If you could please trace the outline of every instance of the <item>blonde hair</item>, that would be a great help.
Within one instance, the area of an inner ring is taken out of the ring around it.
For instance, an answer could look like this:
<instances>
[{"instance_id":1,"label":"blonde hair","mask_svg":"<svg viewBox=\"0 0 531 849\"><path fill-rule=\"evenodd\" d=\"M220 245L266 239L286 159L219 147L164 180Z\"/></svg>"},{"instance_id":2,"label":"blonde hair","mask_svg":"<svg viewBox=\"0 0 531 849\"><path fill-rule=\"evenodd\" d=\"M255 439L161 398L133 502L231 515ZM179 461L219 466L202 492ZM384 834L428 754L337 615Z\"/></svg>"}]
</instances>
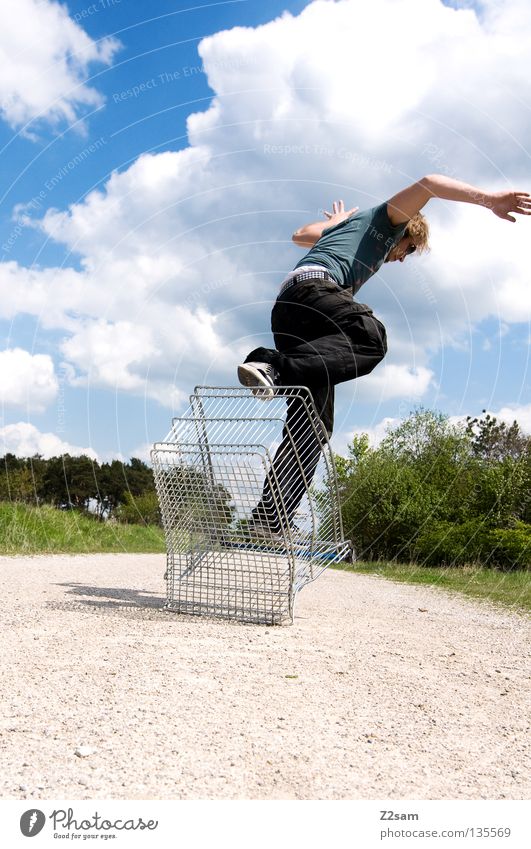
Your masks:
<instances>
[{"instance_id":1,"label":"blonde hair","mask_svg":"<svg viewBox=\"0 0 531 849\"><path fill-rule=\"evenodd\" d=\"M418 211L409 221L404 234L411 238L415 245L418 253L426 252L430 250L429 243L429 226L425 217Z\"/></svg>"}]
</instances>

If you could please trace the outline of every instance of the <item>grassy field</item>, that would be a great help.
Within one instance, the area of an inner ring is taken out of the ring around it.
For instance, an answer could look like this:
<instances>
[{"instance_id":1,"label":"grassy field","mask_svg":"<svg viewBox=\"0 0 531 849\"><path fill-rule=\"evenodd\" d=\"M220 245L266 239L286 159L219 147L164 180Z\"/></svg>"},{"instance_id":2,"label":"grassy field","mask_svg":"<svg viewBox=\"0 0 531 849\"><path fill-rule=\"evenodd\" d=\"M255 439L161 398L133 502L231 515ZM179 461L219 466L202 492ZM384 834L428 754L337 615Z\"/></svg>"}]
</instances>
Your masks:
<instances>
[{"instance_id":1,"label":"grassy field","mask_svg":"<svg viewBox=\"0 0 531 849\"><path fill-rule=\"evenodd\" d=\"M45 505L39 507L5 502L0 502L0 554L15 555L23 555L45 553L109 553L132 552L138 553L165 552L165 547L163 530L155 526L131 525L104 522L72 511L64 511Z\"/></svg>"},{"instance_id":2,"label":"grassy field","mask_svg":"<svg viewBox=\"0 0 531 849\"><path fill-rule=\"evenodd\" d=\"M417 566L413 564L402 564L379 562L367 563L357 562L353 564L341 564L334 568L366 574L378 575L391 580L413 584L434 586L515 608L531 610L531 573L527 571L504 572L479 566L451 568Z\"/></svg>"},{"instance_id":3,"label":"grassy field","mask_svg":"<svg viewBox=\"0 0 531 849\"><path fill-rule=\"evenodd\" d=\"M34 507L23 504L0 502L0 555L28 555L50 553L165 553L164 535L162 529L155 526L131 525L101 522L73 511L61 511L49 506ZM367 574L373 574L397 581L435 586L520 609L531 609L531 574L525 571L505 572L480 567L447 569L423 567L407 564L358 562L354 564L340 564L333 568Z\"/></svg>"}]
</instances>

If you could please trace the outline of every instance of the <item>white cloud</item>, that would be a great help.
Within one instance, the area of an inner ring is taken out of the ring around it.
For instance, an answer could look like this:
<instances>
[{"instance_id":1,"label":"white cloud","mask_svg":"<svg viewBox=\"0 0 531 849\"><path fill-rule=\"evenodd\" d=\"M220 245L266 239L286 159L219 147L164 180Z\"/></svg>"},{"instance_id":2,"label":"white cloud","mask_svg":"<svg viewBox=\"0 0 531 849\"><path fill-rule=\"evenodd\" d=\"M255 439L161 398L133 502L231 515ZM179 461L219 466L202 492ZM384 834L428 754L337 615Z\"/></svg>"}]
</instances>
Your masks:
<instances>
[{"instance_id":1,"label":"white cloud","mask_svg":"<svg viewBox=\"0 0 531 849\"><path fill-rule=\"evenodd\" d=\"M485 412L510 426L516 420L523 432L527 434L531 435L531 403L527 404L519 404L507 405L497 410L487 410ZM464 423L465 419L461 417L455 416L450 419L453 423Z\"/></svg>"},{"instance_id":2,"label":"white cloud","mask_svg":"<svg viewBox=\"0 0 531 849\"><path fill-rule=\"evenodd\" d=\"M288 240L293 230L336 196L361 206L374 205L422 174L441 171L489 188L508 185L527 172L527 156L518 140L526 138L526 114L514 99L529 100L530 82L524 69L531 31L531 7L516 0L484 4L481 19L470 9L452 10L438 0L375 0L361 8L357 0L316 1L296 17L287 14L259 28L239 27L205 38L198 47L215 96L209 109L188 117L189 147L181 151L144 155L68 210L49 210L40 225L46 234L81 256L81 269L24 269L11 262L0 267L0 311L6 318L23 311L38 315L43 328L63 328L69 336L61 345L62 355L94 384L144 394L172 406L183 401L196 382L234 383L237 360L245 351L269 339L269 311L282 276L301 256ZM427 209L433 224L433 254L384 269L359 294L383 317L388 330L390 353L385 365L354 385L359 400L418 399L435 383L429 357L444 344L461 344L473 325L493 314L508 322L524 321L530 308L525 247L531 221L507 224L485 210L433 201ZM506 61L510 42L520 61Z\"/></svg>"},{"instance_id":3,"label":"white cloud","mask_svg":"<svg viewBox=\"0 0 531 849\"><path fill-rule=\"evenodd\" d=\"M0 82L0 110L6 121L13 127L18 127L37 118L42 118L54 123L60 120L74 121L82 109L102 105L102 95L85 81L91 63L109 64L120 44L114 37L93 41L76 22L69 17L67 7L51 0L2 0L2 25L0 29L0 60L2 67Z\"/></svg>"},{"instance_id":4,"label":"white cloud","mask_svg":"<svg viewBox=\"0 0 531 849\"><path fill-rule=\"evenodd\" d=\"M452 205L450 220L435 219L433 223L432 249L430 259L433 293L444 313L446 302L459 303L472 324L488 316L494 316L502 322L522 322L531 319L531 291L525 271L528 260L528 242L530 231L528 220L521 219L513 224L503 221L481 208L464 205Z\"/></svg>"},{"instance_id":5,"label":"white cloud","mask_svg":"<svg viewBox=\"0 0 531 849\"><path fill-rule=\"evenodd\" d=\"M368 434L370 447L378 447L389 431L400 425L403 419L398 417L385 417L374 424L357 427L351 430L334 435L332 443L334 451L342 456L346 456L354 435ZM496 411L486 411L497 419L511 425L516 420L524 433L531 434L531 403L521 405L511 405L503 407ZM449 420L451 424L464 427L466 423L466 417L460 416L450 416Z\"/></svg>"},{"instance_id":6,"label":"white cloud","mask_svg":"<svg viewBox=\"0 0 531 849\"><path fill-rule=\"evenodd\" d=\"M510 425L516 420L524 432L531 435L531 403L528 404L504 406L497 411L492 413L496 418L501 420Z\"/></svg>"},{"instance_id":7,"label":"white cloud","mask_svg":"<svg viewBox=\"0 0 531 849\"><path fill-rule=\"evenodd\" d=\"M55 398L58 390L58 382L54 369L53 361L50 356L41 354L33 355L20 348L4 350L0 352L0 403L8 407L25 407L29 410L37 412L44 410L49 403Z\"/></svg>"},{"instance_id":8,"label":"white cloud","mask_svg":"<svg viewBox=\"0 0 531 849\"><path fill-rule=\"evenodd\" d=\"M151 466L151 452L153 448L153 444L149 443L144 443L135 447L131 452L131 457L133 457L141 460L147 464Z\"/></svg>"},{"instance_id":9,"label":"white cloud","mask_svg":"<svg viewBox=\"0 0 531 849\"><path fill-rule=\"evenodd\" d=\"M382 364L369 375L355 383L356 398L360 400L380 401L396 398L406 399L413 404L425 394L433 380L434 375L432 371L422 366L410 367L404 365Z\"/></svg>"},{"instance_id":10,"label":"white cloud","mask_svg":"<svg viewBox=\"0 0 531 849\"><path fill-rule=\"evenodd\" d=\"M357 427L347 432L344 432L333 439L333 445L334 451L343 456L347 456L348 452L348 447L352 444L353 436L366 434L369 438L369 445L372 447L377 447L385 437L389 431L400 424L401 419L392 417L384 417L381 421L371 425Z\"/></svg>"},{"instance_id":11,"label":"white cloud","mask_svg":"<svg viewBox=\"0 0 531 849\"><path fill-rule=\"evenodd\" d=\"M54 433L42 433L33 424L26 422L17 422L0 428L0 454L12 453L19 457L31 457L40 454L44 459L68 453L72 456L85 455L97 461L99 456L90 448L83 448L68 443L62 440Z\"/></svg>"},{"instance_id":12,"label":"white cloud","mask_svg":"<svg viewBox=\"0 0 531 849\"><path fill-rule=\"evenodd\" d=\"M89 370L89 377L97 382L127 391L141 389L144 383L142 376L131 371L133 364L141 362L156 351L149 329L126 321L119 321L112 325L101 320L86 325L63 344L62 350L68 361L81 368Z\"/></svg>"}]
</instances>

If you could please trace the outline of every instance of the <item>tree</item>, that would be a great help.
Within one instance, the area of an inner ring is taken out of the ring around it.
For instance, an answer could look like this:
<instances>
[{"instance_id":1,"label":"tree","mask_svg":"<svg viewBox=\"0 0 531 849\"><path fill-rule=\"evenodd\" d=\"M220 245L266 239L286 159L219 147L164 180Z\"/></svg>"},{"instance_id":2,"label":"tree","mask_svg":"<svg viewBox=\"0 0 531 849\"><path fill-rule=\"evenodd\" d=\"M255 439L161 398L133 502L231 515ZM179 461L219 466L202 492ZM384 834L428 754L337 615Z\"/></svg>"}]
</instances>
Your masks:
<instances>
[{"instance_id":1,"label":"tree","mask_svg":"<svg viewBox=\"0 0 531 849\"><path fill-rule=\"evenodd\" d=\"M97 492L98 510L100 517L109 516L113 514L118 505L125 502L125 493L127 490L123 470L123 462L114 459L111 463L105 463L101 465L97 477Z\"/></svg>"},{"instance_id":2,"label":"tree","mask_svg":"<svg viewBox=\"0 0 531 849\"><path fill-rule=\"evenodd\" d=\"M483 410L483 416L478 418L467 417L467 433L471 439L471 443L474 454L484 460L501 461L508 458L516 460L520 459L531 451L531 437L526 436L522 433L518 423L515 419L510 426L487 413Z\"/></svg>"},{"instance_id":3,"label":"tree","mask_svg":"<svg viewBox=\"0 0 531 849\"><path fill-rule=\"evenodd\" d=\"M161 477L161 486L165 503L167 520L171 526L181 524L191 531L201 531L206 527L211 527L230 524L233 514L232 495L220 484L211 482L209 474L191 467L183 465L168 468Z\"/></svg>"},{"instance_id":4,"label":"tree","mask_svg":"<svg viewBox=\"0 0 531 849\"><path fill-rule=\"evenodd\" d=\"M458 563L473 562L477 559L507 568L508 558L516 551L521 551L513 566L520 568L530 560L525 550L530 510L531 460L530 441L520 433L517 425L507 428L489 420L476 431L467 423L467 427L453 426L444 415L419 409L390 431L378 447L372 449L357 436L346 458L338 458L337 464L344 528L362 557L406 560L420 558L423 562ZM506 535L496 536L495 531L508 531Z\"/></svg>"},{"instance_id":5,"label":"tree","mask_svg":"<svg viewBox=\"0 0 531 849\"><path fill-rule=\"evenodd\" d=\"M87 509L90 499L97 497L96 473L98 464L86 455L75 457L67 454L51 458L47 463L42 482L42 493L45 500L57 506L68 507L75 507L79 509Z\"/></svg>"}]
</instances>

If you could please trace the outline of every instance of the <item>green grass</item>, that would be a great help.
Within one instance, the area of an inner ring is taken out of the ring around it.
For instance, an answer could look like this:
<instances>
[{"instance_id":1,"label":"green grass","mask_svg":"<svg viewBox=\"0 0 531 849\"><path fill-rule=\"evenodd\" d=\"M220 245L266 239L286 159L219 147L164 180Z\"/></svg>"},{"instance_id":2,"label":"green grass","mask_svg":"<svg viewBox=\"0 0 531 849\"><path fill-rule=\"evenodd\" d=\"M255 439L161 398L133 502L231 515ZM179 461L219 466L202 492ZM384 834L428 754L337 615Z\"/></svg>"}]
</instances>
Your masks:
<instances>
[{"instance_id":1,"label":"green grass","mask_svg":"<svg viewBox=\"0 0 531 849\"><path fill-rule=\"evenodd\" d=\"M339 564L333 568L360 573L376 575L396 581L419 585L428 585L458 592L471 597L483 599L509 607L531 610L531 572L523 570L510 572L504 572L480 566L447 568L424 567L412 564L401 564L385 562L357 562L353 564Z\"/></svg>"},{"instance_id":2,"label":"green grass","mask_svg":"<svg viewBox=\"0 0 531 849\"><path fill-rule=\"evenodd\" d=\"M37 507L20 503L0 502L0 554L13 555L56 553L165 553L164 533L160 527L152 526L105 523L73 511L62 511L46 505ZM358 562L354 564L340 564L332 568L361 573L378 575L395 581L435 586L520 609L531 610L531 575L529 571L504 572L482 567L440 568L381 562L368 563Z\"/></svg>"},{"instance_id":3,"label":"green grass","mask_svg":"<svg viewBox=\"0 0 531 849\"><path fill-rule=\"evenodd\" d=\"M15 555L50 553L118 553L123 552L134 553L165 552L164 535L162 529L155 526L131 525L102 522L97 519L72 511L63 511L47 505L37 507L20 503L0 502L0 554Z\"/></svg>"}]
</instances>

